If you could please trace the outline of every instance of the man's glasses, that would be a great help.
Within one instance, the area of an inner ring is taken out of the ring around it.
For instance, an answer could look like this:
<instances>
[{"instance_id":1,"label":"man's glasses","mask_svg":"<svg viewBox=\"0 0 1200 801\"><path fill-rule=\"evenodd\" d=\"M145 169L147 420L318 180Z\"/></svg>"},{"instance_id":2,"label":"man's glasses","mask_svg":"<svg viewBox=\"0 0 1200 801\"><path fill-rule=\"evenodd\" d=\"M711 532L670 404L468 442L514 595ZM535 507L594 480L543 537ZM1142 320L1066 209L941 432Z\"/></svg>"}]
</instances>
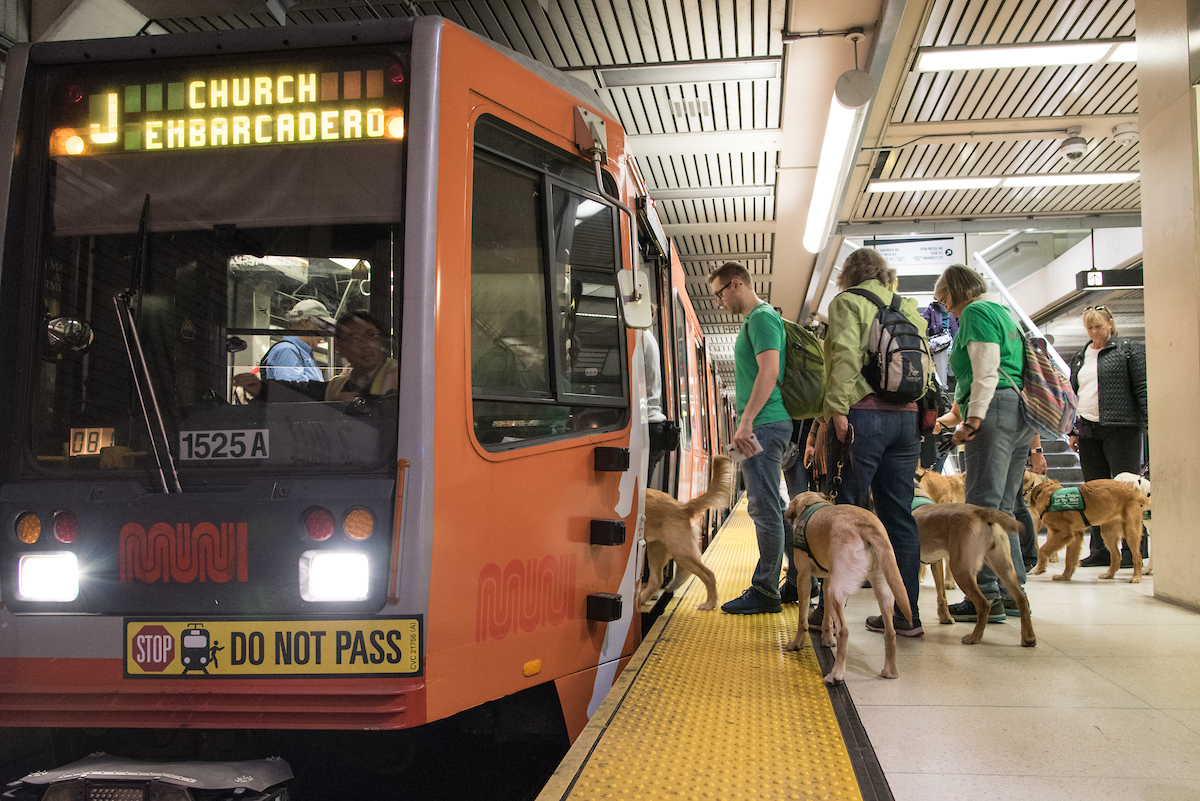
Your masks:
<instances>
[{"instance_id":1,"label":"man's glasses","mask_svg":"<svg viewBox=\"0 0 1200 801\"><path fill-rule=\"evenodd\" d=\"M716 291L715 294L716 299L720 302L722 301L722 293L727 290L735 279L732 279L724 285L721 289Z\"/></svg>"}]
</instances>

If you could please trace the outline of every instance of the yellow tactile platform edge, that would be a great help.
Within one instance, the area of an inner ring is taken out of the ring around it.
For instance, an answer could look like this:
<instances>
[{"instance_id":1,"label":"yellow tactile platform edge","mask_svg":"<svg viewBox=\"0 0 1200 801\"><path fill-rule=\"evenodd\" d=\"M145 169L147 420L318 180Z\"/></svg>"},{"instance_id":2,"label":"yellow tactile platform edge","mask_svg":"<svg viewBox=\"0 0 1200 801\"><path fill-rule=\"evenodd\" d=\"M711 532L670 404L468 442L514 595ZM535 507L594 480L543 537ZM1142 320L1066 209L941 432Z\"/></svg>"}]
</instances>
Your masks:
<instances>
[{"instance_id":1,"label":"yellow tactile platform edge","mask_svg":"<svg viewBox=\"0 0 1200 801\"><path fill-rule=\"evenodd\" d=\"M785 652L784 645L794 636L799 608L785 605L784 613L742 616L696 611L705 594L703 585L693 578L682 588L649 633L538 798L542 801L605 799L863 799L810 639L808 647L797 653ZM721 603L739 595L748 585L757 555L753 526L742 501L704 557L717 576Z\"/></svg>"}]
</instances>

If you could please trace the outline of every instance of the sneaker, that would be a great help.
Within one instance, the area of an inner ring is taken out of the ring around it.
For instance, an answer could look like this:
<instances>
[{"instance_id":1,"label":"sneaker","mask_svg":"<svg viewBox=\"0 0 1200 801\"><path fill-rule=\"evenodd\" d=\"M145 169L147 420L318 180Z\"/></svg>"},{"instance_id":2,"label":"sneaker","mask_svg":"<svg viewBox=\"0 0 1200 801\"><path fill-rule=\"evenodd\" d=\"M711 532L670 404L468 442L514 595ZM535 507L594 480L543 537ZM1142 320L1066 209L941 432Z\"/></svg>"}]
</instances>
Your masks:
<instances>
[{"instance_id":1,"label":"sneaker","mask_svg":"<svg viewBox=\"0 0 1200 801\"><path fill-rule=\"evenodd\" d=\"M972 603L968 598L960 602L949 606L950 614L956 622L977 622L977 613ZM1004 623L1007 617L1003 601L999 598L992 599L987 619L989 623Z\"/></svg>"},{"instance_id":2,"label":"sneaker","mask_svg":"<svg viewBox=\"0 0 1200 801\"><path fill-rule=\"evenodd\" d=\"M770 598L751 587L746 590L741 596L724 604L721 608L723 612L731 614L744 614L777 613L781 612L781 605L779 599Z\"/></svg>"},{"instance_id":3,"label":"sneaker","mask_svg":"<svg viewBox=\"0 0 1200 801\"><path fill-rule=\"evenodd\" d=\"M919 618L914 620L912 624L901 617L894 617L893 620L895 630L898 635L909 637L920 637L924 634ZM866 626L867 630L875 632L885 632L885 627L883 619L881 615L869 616L866 620Z\"/></svg>"},{"instance_id":4,"label":"sneaker","mask_svg":"<svg viewBox=\"0 0 1200 801\"><path fill-rule=\"evenodd\" d=\"M808 626L811 631L818 632L822 632L824 613L824 608L818 605L812 609L808 616Z\"/></svg>"},{"instance_id":5,"label":"sneaker","mask_svg":"<svg viewBox=\"0 0 1200 801\"><path fill-rule=\"evenodd\" d=\"M1106 552L1092 553L1087 557L1081 560L1079 564L1080 567L1109 567L1111 560L1110 555Z\"/></svg>"},{"instance_id":6,"label":"sneaker","mask_svg":"<svg viewBox=\"0 0 1200 801\"><path fill-rule=\"evenodd\" d=\"M798 603L798 592L796 586L790 583L785 580L780 586L779 591L781 604L793 604Z\"/></svg>"},{"instance_id":7,"label":"sneaker","mask_svg":"<svg viewBox=\"0 0 1200 801\"><path fill-rule=\"evenodd\" d=\"M1002 600L1005 612L1008 617L1020 617L1020 612L1018 606L1015 600L1010 598L1004 598Z\"/></svg>"}]
</instances>

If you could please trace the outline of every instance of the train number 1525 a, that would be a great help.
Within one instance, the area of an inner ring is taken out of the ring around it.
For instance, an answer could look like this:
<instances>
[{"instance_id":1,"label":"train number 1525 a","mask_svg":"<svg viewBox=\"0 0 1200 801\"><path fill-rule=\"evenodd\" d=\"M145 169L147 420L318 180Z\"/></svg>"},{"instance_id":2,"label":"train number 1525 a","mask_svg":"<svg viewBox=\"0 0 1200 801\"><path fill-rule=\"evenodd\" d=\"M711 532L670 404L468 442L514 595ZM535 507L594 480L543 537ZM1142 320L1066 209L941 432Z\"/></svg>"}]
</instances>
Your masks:
<instances>
[{"instance_id":1,"label":"train number 1525 a","mask_svg":"<svg viewBox=\"0 0 1200 801\"><path fill-rule=\"evenodd\" d=\"M249 430L217 430L180 432L179 459L184 460L247 459L269 459L269 429L251 429Z\"/></svg>"}]
</instances>

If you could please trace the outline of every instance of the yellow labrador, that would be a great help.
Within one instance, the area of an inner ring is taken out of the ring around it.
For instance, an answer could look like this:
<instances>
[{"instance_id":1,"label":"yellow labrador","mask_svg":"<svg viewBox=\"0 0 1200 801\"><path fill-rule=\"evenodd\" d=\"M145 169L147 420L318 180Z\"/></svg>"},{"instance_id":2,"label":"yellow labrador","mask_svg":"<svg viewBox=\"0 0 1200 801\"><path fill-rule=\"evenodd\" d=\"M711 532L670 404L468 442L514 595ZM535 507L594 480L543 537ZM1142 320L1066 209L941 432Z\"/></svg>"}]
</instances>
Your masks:
<instances>
[{"instance_id":1,"label":"yellow labrador","mask_svg":"<svg viewBox=\"0 0 1200 801\"><path fill-rule=\"evenodd\" d=\"M703 494L685 503L679 501L665 493L649 488L646 493L646 520L644 533L649 569L649 579L639 595L639 606L649 600L662 584L664 566L672 558L680 569L671 587L677 587L688 572L696 575L705 585L707 592L706 601L698 606L698 610L711 611L716 607L718 596L715 575L703 562L699 544L699 529L692 521L707 509L722 506L728 503L732 487L733 464L728 456L718 454L713 460L712 475L708 488Z\"/></svg>"},{"instance_id":2,"label":"yellow labrador","mask_svg":"<svg viewBox=\"0 0 1200 801\"><path fill-rule=\"evenodd\" d=\"M797 570L797 587L808 587L811 574L824 578L825 610L822 631L822 643L831 648L836 645L834 666L824 680L828 685L844 681L848 633L844 608L847 599L869 576L885 626L885 663L880 675L885 678L898 678L895 660L896 636L893 620L893 603L898 604L906 620L912 623L912 613L887 532L877 517L869 511L850 505L829 505L824 496L813 492L805 492L792 499L785 514L785 521L793 527L795 542L805 541L807 549L793 547L793 560ZM785 648L791 652L804 647L807 636L807 616L801 612L795 637ZM806 516L806 509L816 504L826 504Z\"/></svg>"}]
</instances>

